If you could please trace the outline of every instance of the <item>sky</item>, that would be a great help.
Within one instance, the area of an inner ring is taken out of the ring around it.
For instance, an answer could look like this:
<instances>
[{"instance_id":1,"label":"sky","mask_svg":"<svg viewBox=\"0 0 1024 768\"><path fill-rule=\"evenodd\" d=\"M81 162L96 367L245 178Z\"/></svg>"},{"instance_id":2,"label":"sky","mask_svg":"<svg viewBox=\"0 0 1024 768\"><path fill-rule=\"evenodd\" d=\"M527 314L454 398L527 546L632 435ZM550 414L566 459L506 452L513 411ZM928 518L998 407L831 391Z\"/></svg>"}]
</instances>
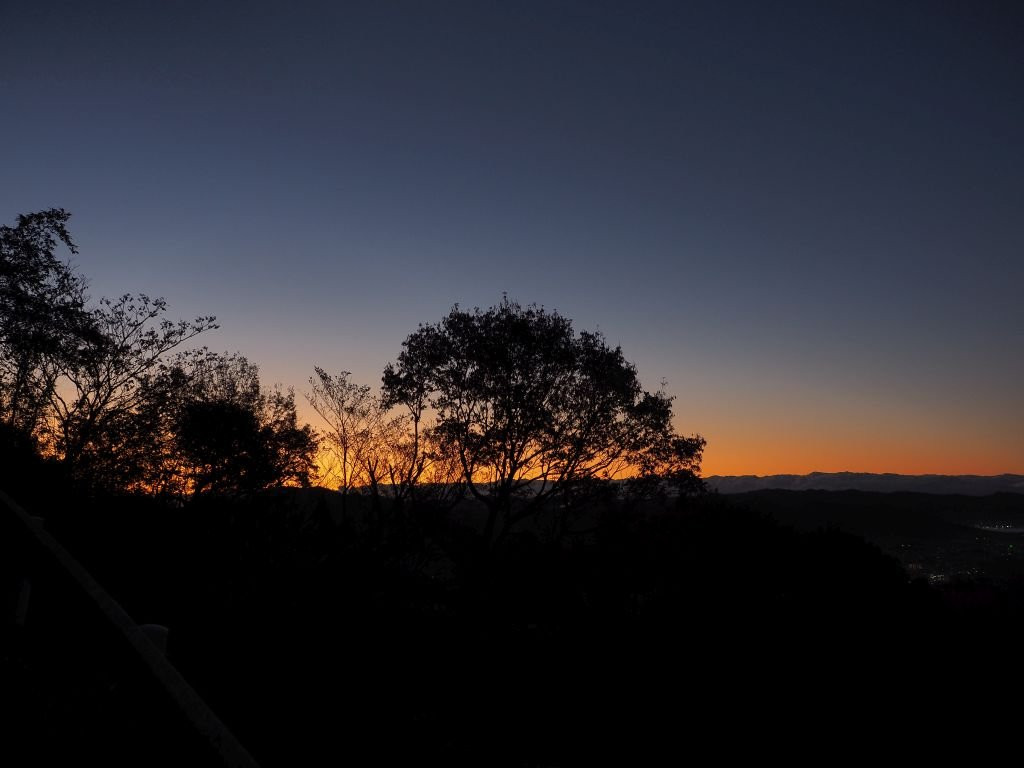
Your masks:
<instances>
[{"instance_id":1,"label":"sky","mask_svg":"<svg viewBox=\"0 0 1024 768\"><path fill-rule=\"evenodd\" d=\"M453 305L489 307L508 297L555 310L622 347L649 389L666 380L680 431L706 437L704 474L761 474L836 471L992 474L1024 470L1024 6L1014 2L480 2L0 2L0 219L55 206L71 211L78 263L96 297L136 291L165 297L175 318L215 313L222 327L203 339L213 350L239 351L260 366L263 380L306 391L315 364L373 386L417 324L439 321Z\"/></svg>"}]
</instances>

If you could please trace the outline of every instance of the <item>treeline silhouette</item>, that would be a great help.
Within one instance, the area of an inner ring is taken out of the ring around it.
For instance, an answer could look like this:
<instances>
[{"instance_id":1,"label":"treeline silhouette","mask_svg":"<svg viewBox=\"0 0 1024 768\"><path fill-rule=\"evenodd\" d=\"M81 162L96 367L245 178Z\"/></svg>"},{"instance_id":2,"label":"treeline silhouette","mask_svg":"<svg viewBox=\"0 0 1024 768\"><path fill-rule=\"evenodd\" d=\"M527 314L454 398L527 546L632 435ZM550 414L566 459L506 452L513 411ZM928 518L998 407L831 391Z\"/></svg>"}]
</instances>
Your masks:
<instances>
[{"instance_id":1,"label":"treeline silhouette","mask_svg":"<svg viewBox=\"0 0 1024 768\"><path fill-rule=\"evenodd\" d=\"M708 748L725 760L750 750L796 752L859 738L847 751L907 735L918 709L886 691L894 684L918 697L936 689L936 663L946 696L959 684L951 662L970 630L940 594L863 539L835 530L796 531L747 506L707 493L699 476L703 438L675 433L669 395L642 390L636 369L598 333L576 333L560 314L506 300L488 310L454 308L442 321L411 332L377 392L316 367L308 399L327 425L319 432L298 423L293 392L261 388L256 368L243 357L182 347L215 326L213 317L167 322L164 301L131 296L90 306L83 279L54 253L60 242L73 250L64 211L45 211L0 230L2 484L109 590L135 620L170 626L168 656L259 761L266 765L355 764L537 765L650 764L659 753L673 762ZM30 686L41 659L5 643L5 671ZM25 739L46 733L47 706L36 704ZM1016 620L998 625L1004 639L1020 637Z\"/></svg>"}]
</instances>

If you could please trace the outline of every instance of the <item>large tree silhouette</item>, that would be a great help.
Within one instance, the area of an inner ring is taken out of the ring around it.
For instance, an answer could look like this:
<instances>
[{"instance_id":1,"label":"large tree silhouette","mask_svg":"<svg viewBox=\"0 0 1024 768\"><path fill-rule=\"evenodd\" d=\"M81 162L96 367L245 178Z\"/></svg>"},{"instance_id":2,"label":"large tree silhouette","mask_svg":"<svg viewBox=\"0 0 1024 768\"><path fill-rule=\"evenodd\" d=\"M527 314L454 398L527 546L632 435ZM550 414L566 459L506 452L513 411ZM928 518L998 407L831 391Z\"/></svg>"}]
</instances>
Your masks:
<instances>
[{"instance_id":1,"label":"large tree silhouette","mask_svg":"<svg viewBox=\"0 0 1024 768\"><path fill-rule=\"evenodd\" d=\"M43 420L54 389L58 370L72 362L81 343L97 338L92 316L85 309L85 280L70 264L57 257L61 245L72 255L77 251L66 227L70 214L58 208L19 216L15 227L0 227L0 422L25 437L34 434Z\"/></svg>"},{"instance_id":2,"label":"large tree silhouette","mask_svg":"<svg viewBox=\"0 0 1024 768\"><path fill-rule=\"evenodd\" d=\"M676 435L672 425L671 397L662 392L649 393L641 387L635 367L626 361L620 348L611 348L600 332L575 332L569 319L534 305L524 307L507 299L489 310L462 311L457 305L440 323L422 326L407 338L396 362L387 366L382 380L385 402L427 406L436 414L435 437L457 455L469 492L489 509L484 538L495 542L547 500L579 482L635 475L667 474L677 481L689 478L695 488L704 439Z\"/></svg>"},{"instance_id":3,"label":"large tree silhouette","mask_svg":"<svg viewBox=\"0 0 1024 768\"><path fill-rule=\"evenodd\" d=\"M15 227L0 227L0 456L13 466L26 457L48 456L58 461L80 488L118 492L194 493L251 491L288 483L308 484L315 450L316 438L309 426L298 426L293 392L261 388L256 367L239 355L219 355L186 347L195 337L217 326L212 315L177 321L168 319L166 300L139 294L88 302L84 278L57 256L61 245L73 254L77 251L66 226L70 215L60 208L19 216Z\"/></svg>"},{"instance_id":4,"label":"large tree silhouette","mask_svg":"<svg viewBox=\"0 0 1024 768\"><path fill-rule=\"evenodd\" d=\"M58 385L50 393L48 448L76 475L91 482L100 464L116 458L121 432L130 428L142 403L143 385L158 372L169 353L203 332L217 327L212 316L198 317L192 321L172 321L165 318L167 308L165 299L126 294L115 300L103 298L89 313L96 333L80 343L70 358L59 361L55 368Z\"/></svg>"},{"instance_id":5,"label":"large tree silhouette","mask_svg":"<svg viewBox=\"0 0 1024 768\"><path fill-rule=\"evenodd\" d=\"M177 494L229 494L251 492L289 484L309 485L317 443L309 425L299 426L293 391L278 388L269 390L261 386L258 368L241 355L194 350L180 354L143 383L126 454L134 457L134 482L140 489Z\"/></svg>"}]
</instances>

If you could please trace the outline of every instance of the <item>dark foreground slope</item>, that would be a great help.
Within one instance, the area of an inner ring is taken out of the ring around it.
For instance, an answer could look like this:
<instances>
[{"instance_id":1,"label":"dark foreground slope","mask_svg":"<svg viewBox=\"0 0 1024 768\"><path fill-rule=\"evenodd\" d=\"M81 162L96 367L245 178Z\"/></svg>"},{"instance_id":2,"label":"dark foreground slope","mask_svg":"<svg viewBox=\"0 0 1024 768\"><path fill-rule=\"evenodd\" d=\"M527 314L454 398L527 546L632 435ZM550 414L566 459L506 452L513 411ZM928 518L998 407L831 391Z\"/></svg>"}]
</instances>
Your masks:
<instances>
[{"instance_id":1,"label":"dark foreground slope","mask_svg":"<svg viewBox=\"0 0 1024 768\"><path fill-rule=\"evenodd\" d=\"M552 540L541 524L493 549L483 545L468 513L434 506L379 507L351 498L338 515L336 494L307 491L195 502L179 508L140 498L48 506L47 526L137 620L169 625L168 657L262 765L359 764L540 765L652 764L656 751L676 762L710 748L724 758L807 753L811 757L889 745L893 736L917 744L936 716L924 703L977 684L983 663L960 642L977 634L976 614L967 617L923 580L912 581L898 561L864 539L835 529L780 524L751 506L720 498L630 501L593 497L579 514L588 530ZM1018 642L1020 635L1014 619L1000 612L986 624L984 644ZM956 665L957 654L971 659L969 675Z\"/></svg>"},{"instance_id":2,"label":"dark foreground slope","mask_svg":"<svg viewBox=\"0 0 1024 768\"><path fill-rule=\"evenodd\" d=\"M760 476L752 475L707 477L709 488L724 494L744 493L761 490L811 490L844 491L854 490L885 493L907 492L946 495L986 496L998 493L1024 493L1024 475L1006 474L989 476L969 475L905 475L889 473L825 472L814 472L803 475L788 474Z\"/></svg>"},{"instance_id":3,"label":"dark foreground slope","mask_svg":"<svg viewBox=\"0 0 1024 768\"><path fill-rule=\"evenodd\" d=\"M733 503L770 516L781 523L803 531L834 529L861 537L875 544L902 563L910 576L923 576L934 582L951 582L984 579L1003 582L1024 577L1024 494L1001 493L987 496L941 495L913 493L892 493L766 490L729 496Z\"/></svg>"}]
</instances>

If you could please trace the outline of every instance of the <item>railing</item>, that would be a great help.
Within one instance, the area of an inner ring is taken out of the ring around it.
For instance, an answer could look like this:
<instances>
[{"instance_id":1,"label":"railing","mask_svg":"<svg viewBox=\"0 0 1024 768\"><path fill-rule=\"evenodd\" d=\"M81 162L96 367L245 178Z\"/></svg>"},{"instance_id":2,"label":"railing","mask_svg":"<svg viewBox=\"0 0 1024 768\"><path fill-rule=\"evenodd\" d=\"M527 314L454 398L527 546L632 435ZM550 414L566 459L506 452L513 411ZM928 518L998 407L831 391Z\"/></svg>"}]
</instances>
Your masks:
<instances>
[{"instance_id":1,"label":"railing","mask_svg":"<svg viewBox=\"0 0 1024 768\"><path fill-rule=\"evenodd\" d=\"M0 745L0 762L21 765L63 764L221 766L256 767L254 760L146 635L100 585L47 533L39 519L30 516L0 491L0 572L6 587L5 615L0 617L0 698L7 699L4 731L9 734ZM7 762L13 749L19 757L14 763Z\"/></svg>"}]
</instances>

